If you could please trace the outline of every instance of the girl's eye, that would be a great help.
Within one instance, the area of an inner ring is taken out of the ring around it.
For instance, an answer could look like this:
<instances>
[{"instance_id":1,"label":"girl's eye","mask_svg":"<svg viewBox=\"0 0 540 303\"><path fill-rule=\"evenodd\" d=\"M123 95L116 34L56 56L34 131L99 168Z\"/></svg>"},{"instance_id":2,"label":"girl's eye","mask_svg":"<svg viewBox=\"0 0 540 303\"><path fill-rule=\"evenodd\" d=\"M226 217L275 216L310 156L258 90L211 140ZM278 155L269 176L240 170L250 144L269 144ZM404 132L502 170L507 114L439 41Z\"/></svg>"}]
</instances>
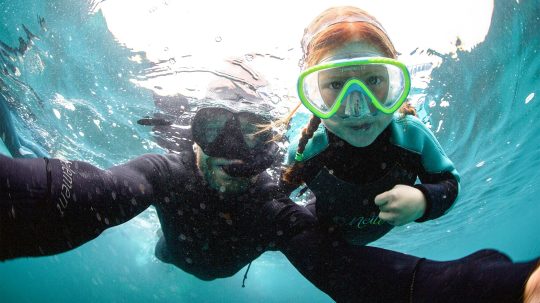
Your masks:
<instances>
[{"instance_id":1,"label":"girl's eye","mask_svg":"<svg viewBox=\"0 0 540 303\"><path fill-rule=\"evenodd\" d=\"M333 89L340 89L342 88L344 83L341 81L334 81L330 83L330 87Z\"/></svg>"},{"instance_id":2,"label":"girl's eye","mask_svg":"<svg viewBox=\"0 0 540 303\"><path fill-rule=\"evenodd\" d=\"M379 77L375 76L371 76L366 80L368 81L366 81L368 85L373 86L380 84L382 81Z\"/></svg>"}]
</instances>

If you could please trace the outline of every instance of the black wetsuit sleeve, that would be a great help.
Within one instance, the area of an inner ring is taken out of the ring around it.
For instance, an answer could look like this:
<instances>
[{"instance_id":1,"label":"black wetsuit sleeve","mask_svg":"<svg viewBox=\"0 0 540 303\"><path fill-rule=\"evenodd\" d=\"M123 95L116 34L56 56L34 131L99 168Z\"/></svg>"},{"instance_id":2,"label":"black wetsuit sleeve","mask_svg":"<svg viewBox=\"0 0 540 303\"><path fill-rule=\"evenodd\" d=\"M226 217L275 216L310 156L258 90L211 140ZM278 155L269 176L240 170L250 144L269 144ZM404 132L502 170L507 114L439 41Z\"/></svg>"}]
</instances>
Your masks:
<instances>
[{"instance_id":1,"label":"black wetsuit sleeve","mask_svg":"<svg viewBox=\"0 0 540 303\"><path fill-rule=\"evenodd\" d=\"M423 216L415 221L418 222L422 222L440 217L445 214L448 209L452 206L456 199L458 194L458 182L453 174L449 172L436 173L425 173L420 175L421 184L414 185L414 187L420 190L424 195L426 199L426 210Z\"/></svg>"},{"instance_id":2,"label":"black wetsuit sleeve","mask_svg":"<svg viewBox=\"0 0 540 303\"><path fill-rule=\"evenodd\" d=\"M103 170L85 162L54 159L16 159L0 156L0 232L0 260L26 256L35 256L55 254L69 250L83 244L96 237L107 228L126 222L146 209L154 200L164 198L166 191L164 187L171 179L171 168L176 160L174 156L152 155L145 155L126 163Z\"/></svg>"},{"instance_id":3,"label":"black wetsuit sleeve","mask_svg":"<svg viewBox=\"0 0 540 303\"><path fill-rule=\"evenodd\" d=\"M376 247L350 245L338 237L316 227L305 230L290 239L281 250L298 271L317 287L337 302L386 302L399 303L422 302L460 303L522 302L523 287L528 277L538 263L538 259L525 262L513 262L505 255L495 250L481 250L468 256L451 261L434 261Z\"/></svg>"}]
</instances>

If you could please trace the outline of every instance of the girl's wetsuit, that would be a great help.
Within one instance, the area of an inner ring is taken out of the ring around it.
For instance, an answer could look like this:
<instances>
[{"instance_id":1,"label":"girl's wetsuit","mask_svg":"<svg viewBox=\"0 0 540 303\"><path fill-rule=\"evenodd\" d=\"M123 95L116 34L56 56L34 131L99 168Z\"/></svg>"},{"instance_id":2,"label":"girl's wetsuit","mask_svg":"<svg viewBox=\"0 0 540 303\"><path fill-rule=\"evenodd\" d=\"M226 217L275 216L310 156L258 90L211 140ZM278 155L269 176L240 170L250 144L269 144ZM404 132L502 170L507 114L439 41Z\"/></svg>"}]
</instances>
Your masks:
<instances>
[{"instance_id":1,"label":"girl's wetsuit","mask_svg":"<svg viewBox=\"0 0 540 303\"><path fill-rule=\"evenodd\" d=\"M481 251L469 257L447 262L436 262L374 247L349 245L334 234L329 234L319 228L311 214L278 193L269 180L263 177L246 193L236 198L221 196L211 190L203 183L195 170L193 154L145 155L118 166L103 170L83 162L52 159L14 159L0 156L0 260L19 257L48 255L67 251L94 238L107 228L125 222L138 214L152 203L156 204L164 235L157 250L158 256L203 279L211 279L231 275L266 250L275 248L281 250L296 268L317 287L339 302L519 302L526 279L534 267L534 261L526 263L513 263L502 254L492 251Z\"/></svg>"},{"instance_id":2,"label":"girl's wetsuit","mask_svg":"<svg viewBox=\"0 0 540 303\"><path fill-rule=\"evenodd\" d=\"M378 218L379 208L374 202L375 196L391 189L398 184L413 186L420 190L426 198L427 206L424 215L416 221L420 222L440 217L449 209L457 197L459 185L459 176L453 164L448 158L435 138L422 122L411 116L399 119L394 119L375 141L367 147L355 147L328 131L322 124L306 147L304 165L301 171L301 175L307 186L313 193L316 199L308 204L308 208L317 215L321 224L338 229L351 244L364 245L381 237L394 227ZM289 154L289 162L293 162L296 146L292 143ZM294 188L284 185L285 191L290 193ZM417 177L422 183L416 183Z\"/></svg>"}]
</instances>

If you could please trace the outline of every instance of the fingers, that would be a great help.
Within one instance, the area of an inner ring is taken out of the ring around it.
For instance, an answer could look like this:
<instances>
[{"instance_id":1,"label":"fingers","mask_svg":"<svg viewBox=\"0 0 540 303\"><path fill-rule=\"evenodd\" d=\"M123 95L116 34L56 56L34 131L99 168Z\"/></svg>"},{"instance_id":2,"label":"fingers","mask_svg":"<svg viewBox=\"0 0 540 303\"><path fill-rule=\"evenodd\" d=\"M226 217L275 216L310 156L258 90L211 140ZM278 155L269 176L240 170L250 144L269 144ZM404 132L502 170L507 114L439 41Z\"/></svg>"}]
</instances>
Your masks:
<instances>
[{"instance_id":1,"label":"fingers","mask_svg":"<svg viewBox=\"0 0 540 303\"><path fill-rule=\"evenodd\" d=\"M380 212L379 213L379 218L386 222L390 224L392 224L393 220L396 216L395 213L391 211L389 203L390 201L390 195L388 191L380 194L375 197L374 202L379 208Z\"/></svg>"},{"instance_id":2,"label":"fingers","mask_svg":"<svg viewBox=\"0 0 540 303\"><path fill-rule=\"evenodd\" d=\"M395 219L396 215L394 213L382 211L379 213L379 217L380 219L389 223L393 221Z\"/></svg>"},{"instance_id":3,"label":"fingers","mask_svg":"<svg viewBox=\"0 0 540 303\"><path fill-rule=\"evenodd\" d=\"M526 284L524 297L524 301L525 303L529 303L540 302L540 263L538 263L538 267L536 269L531 275L528 280Z\"/></svg>"},{"instance_id":4,"label":"fingers","mask_svg":"<svg viewBox=\"0 0 540 303\"><path fill-rule=\"evenodd\" d=\"M384 221L394 226L401 226L406 224L406 222L403 222L395 212L381 211L379 214L379 218Z\"/></svg>"},{"instance_id":5,"label":"fingers","mask_svg":"<svg viewBox=\"0 0 540 303\"><path fill-rule=\"evenodd\" d=\"M380 207L388 203L391 199L392 198L390 193L391 192L387 191L376 196L374 200L375 205L379 206Z\"/></svg>"},{"instance_id":6,"label":"fingers","mask_svg":"<svg viewBox=\"0 0 540 303\"><path fill-rule=\"evenodd\" d=\"M398 209L395 208L392 203L395 199L395 194L390 190L380 194L375 197L375 203L379 208L380 212L379 213L379 218L387 223L395 226L400 225L397 221L399 218L399 214Z\"/></svg>"}]
</instances>

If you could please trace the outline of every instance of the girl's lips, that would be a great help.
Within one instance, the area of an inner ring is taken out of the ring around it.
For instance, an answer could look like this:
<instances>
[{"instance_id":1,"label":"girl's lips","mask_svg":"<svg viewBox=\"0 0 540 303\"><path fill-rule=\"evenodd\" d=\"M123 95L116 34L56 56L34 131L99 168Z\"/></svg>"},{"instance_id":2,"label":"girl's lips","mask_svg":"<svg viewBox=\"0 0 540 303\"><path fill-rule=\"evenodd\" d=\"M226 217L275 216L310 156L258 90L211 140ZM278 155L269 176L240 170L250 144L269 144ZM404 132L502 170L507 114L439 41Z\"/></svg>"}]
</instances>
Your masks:
<instances>
[{"instance_id":1,"label":"girl's lips","mask_svg":"<svg viewBox=\"0 0 540 303\"><path fill-rule=\"evenodd\" d=\"M353 130L358 131L366 131L370 129L372 125L371 123L362 123L364 124L357 125L353 125L347 126Z\"/></svg>"}]
</instances>

